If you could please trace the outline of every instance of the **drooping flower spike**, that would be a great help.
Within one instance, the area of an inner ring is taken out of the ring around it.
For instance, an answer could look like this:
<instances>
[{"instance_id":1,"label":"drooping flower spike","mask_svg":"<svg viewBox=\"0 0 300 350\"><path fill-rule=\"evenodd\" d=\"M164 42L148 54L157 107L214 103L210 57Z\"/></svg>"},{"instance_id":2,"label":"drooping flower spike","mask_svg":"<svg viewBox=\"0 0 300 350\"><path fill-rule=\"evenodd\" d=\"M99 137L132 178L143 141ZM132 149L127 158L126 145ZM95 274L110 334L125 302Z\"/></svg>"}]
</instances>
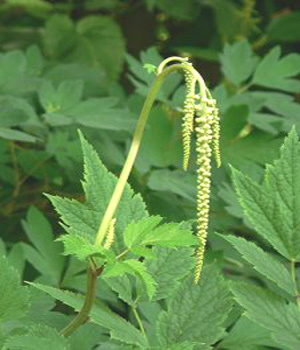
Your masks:
<instances>
[{"instance_id":1,"label":"drooping flower spike","mask_svg":"<svg viewBox=\"0 0 300 350\"><path fill-rule=\"evenodd\" d=\"M184 114L182 126L183 144L183 152L184 156L183 163L183 169L187 170L190 154L191 136L194 130L196 138L197 168L197 236L199 240L199 244L196 253L195 283L199 281L203 264L204 253L206 244L209 219L210 187L211 187L211 158L213 152L216 160L217 167L220 167L221 163L219 145L220 130L218 110L216 106L216 102L212 97L203 79L200 75L186 59L179 57L173 57L163 62L158 68L158 74L161 73L167 64L172 61L177 61L181 62L184 72L186 89L187 91L183 111ZM199 92L195 91L198 87Z\"/></svg>"}]
</instances>

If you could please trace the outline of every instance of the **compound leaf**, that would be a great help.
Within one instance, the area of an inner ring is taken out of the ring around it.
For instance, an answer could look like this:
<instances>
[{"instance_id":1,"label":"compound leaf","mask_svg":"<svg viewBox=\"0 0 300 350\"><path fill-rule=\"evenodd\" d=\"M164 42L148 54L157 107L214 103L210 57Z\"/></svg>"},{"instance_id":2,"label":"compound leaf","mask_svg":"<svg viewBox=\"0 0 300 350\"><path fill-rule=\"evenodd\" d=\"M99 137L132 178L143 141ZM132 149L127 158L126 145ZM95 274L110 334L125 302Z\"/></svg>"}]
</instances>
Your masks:
<instances>
[{"instance_id":1,"label":"compound leaf","mask_svg":"<svg viewBox=\"0 0 300 350\"><path fill-rule=\"evenodd\" d=\"M300 82L292 77L298 75L300 72L300 55L295 53L286 56L280 59L281 52L280 47L277 46L270 51L263 59L258 66L255 72L253 79L253 83L262 86L285 91L290 92L300 92Z\"/></svg>"},{"instance_id":2,"label":"compound leaf","mask_svg":"<svg viewBox=\"0 0 300 350\"><path fill-rule=\"evenodd\" d=\"M157 336L160 344L166 347L170 345L186 341L202 343L204 345L209 345L213 344L221 338L225 332L225 328L223 324L231 308L231 301L229 295L229 291L225 282L219 274L215 264L205 267L199 284L194 284L194 276L188 276L184 282L182 282L171 297L168 307L168 311L164 311L160 314L157 325Z\"/></svg>"},{"instance_id":3,"label":"compound leaf","mask_svg":"<svg viewBox=\"0 0 300 350\"><path fill-rule=\"evenodd\" d=\"M300 198L298 195L300 187L300 145L296 131L293 129L285 140L280 152L280 159L275 161L273 165L267 167L264 184L260 185L248 177L237 170L233 169L233 178L237 194L245 215L259 234L265 238L280 254L291 260L300 260L300 236L299 232L300 222Z\"/></svg>"},{"instance_id":4,"label":"compound leaf","mask_svg":"<svg viewBox=\"0 0 300 350\"><path fill-rule=\"evenodd\" d=\"M160 247L155 247L152 249L155 254L155 259L146 259L145 263L149 272L153 277L157 284L156 288L156 292L153 298L153 301L163 299L169 297L179 284L179 281L186 276L190 272L194 265L193 249L185 247L180 247L177 249L166 248Z\"/></svg>"},{"instance_id":5,"label":"compound leaf","mask_svg":"<svg viewBox=\"0 0 300 350\"><path fill-rule=\"evenodd\" d=\"M293 296L294 296L295 292L294 284L290 274L286 267L278 260L271 255L265 252L259 247L255 243L247 241L243 238L230 235L218 235L233 245L236 250L242 255L242 257L252 265L253 265L254 269L263 275L270 280L274 282L282 289Z\"/></svg>"},{"instance_id":6,"label":"compound leaf","mask_svg":"<svg viewBox=\"0 0 300 350\"><path fill-rule=\"evenodd\" d=\"M18 319L22 317L28 312L29 304L29 295L28 288L21 285L21 281L20 277L16 271L13 267L9 265L8 260L4 257L0 257L0 322L10 320L14 320Z\"/></svg>"},{"instance_id":7,"label":"compound leaf","mask_svg":"<svg viewBox=\"0 0 300 350\"><path fill-rule=\"evenodd\" d=\"M66 338L62 336L53 328L40 324L42 325L35 325L26 329L26 333L22 335L15 335L9 338L5 343L3 350L42 350L71 350L70 346Z\"/></svg>"},{"instance_id":8,"label":"compound leaf","mask_svg":"<svg viewBox=\"0 0 300 350\"><path fill-rule=\"evenodd\" d=\"M142 347L147 347L147 341L141 332L124 319L111 311L107 307L100 303L96 302L93 307L90 314L91 321L101 326L110 331L111 338L128 344L138 345ZM76 310L80 310L83 304L84 299L81 295L77 295L71 292L62 290L56 288L35 283L29 283L36 288L41 290L50 295L54 298L61 301L66 304L70 306Z\"/></svg>"},{"instance_id":9,"label":"compound leaf","mask_svg":"<svg viewBox=\"0 0 300 350\"><path fill-rule=\"evenodd\" d=\"M246 41L240 41L231 45L227 44L225 46L224 51L220 58L221 59L222 67L223 72L230 81L236 85L239 85L250 77L254 70L258 62L258 58L253 52L250 44Z\"/></svg>"},{"instance_id":10,"label":"compound leaf","mask_svg":"<svg viewBox=\"0 0 300 350\"><path fill-rule=\"evenodd\" d=\"M300 335L299 331L300 327L300 315L298 307L294 304L288 303L283 299L275 294L261 288L248 284L239 282L232 285L232 290L235 298L240 305L245 308L247 317L264 328L271 331L273 339L279 344L288 349L293 350L300 347Z\"/></svg>"}]
</instances>

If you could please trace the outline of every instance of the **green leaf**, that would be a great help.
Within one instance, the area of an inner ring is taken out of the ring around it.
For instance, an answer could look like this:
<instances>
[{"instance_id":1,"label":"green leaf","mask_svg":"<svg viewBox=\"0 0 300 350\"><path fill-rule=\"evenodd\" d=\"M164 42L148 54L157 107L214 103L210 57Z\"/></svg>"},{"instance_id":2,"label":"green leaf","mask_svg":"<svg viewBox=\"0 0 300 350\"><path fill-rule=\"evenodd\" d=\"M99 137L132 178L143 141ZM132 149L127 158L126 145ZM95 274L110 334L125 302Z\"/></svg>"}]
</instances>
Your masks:
<instances>
[{"instance_id":1,"label":"green leaf","mask_svg":"<svg viewBox=\"0 0 300 350\"><path fill-rule=\"evenodd\" d=\"M33 143L37 141L37 138L27 133L17 130L15 130L7 128L0 128L0 138L3 138L7 140L19 141L24 142L28 142Z\"/></svg>"},{"instance_id":2,"label":"green leaf","mask_svg":"<svg viewBox=\"0 0 300 350\"><path fill-rule=\"evenodd\" d=\"M147 125L137 160L134 166L141 172L147 172L152 166L161 167L175 166L180 167L182 162L182 152L181 129L181 122L180 118L174 118L174 114L160 106L156 106L151 111L151 116Z\"/></svg>"},{"instance_id":3,"label":"green leaf","mask_svg":"<svg viewBox=\"0 0 300 350\"><path fill-rule=\"evenodd\" d=\"M106 282L110 287L112 289L119 294L117 296L129 305L134 306L135 304L132 294L132 287L129 278L125 275L121 276L113 277L107 277L103 276Z\"/></svg>"},{"instance_id":4,"label":"green leaf","mask_svg":"<svg viewBox=\"0 0 300 350\"><path fill-rule=\"evenodd\" d=\"M29 297L28 288L21 285L21 281L19 275L14 268L9 265L8 260L4 257L0 257L0 322L11 320L15 320L21 318L26 314L28 310L29 304L28 305Z\"/></svg>"},{"instance_id":5,"label":"green leaf","mask_svg":"<svg viewBox=\"0 0 300 350\"><path fill-rule=\"evenodd\" d=\"M50 113L57 112L63 113L72 107L80 101L82 96L83 90L83 81L80 80L70 81L65 81L60 84L56 90L52 83L48 81L44 81L39 92L39 97L41 104L46 112Z\"/></svg>"},{"instance_id":6,"label":"green leaf","mask_svg":"<svg viewBox=\"0 0 300 350\"><path fill-rule=\"evenodd\" d=\"M233 178L238 197L247 218L260 235L264 237L280 254L291 260L300 260L300 237L299 233L300 221L299 217L300 209L300 199L298 195L300 187L300 145L296 131L292 130L280 151L280 159L274 162L274 165L267 167L264 184L260 185L255 182L251 179L237 170L233 169Z\"/></svg>"},{"instance_id":7,"label":"green leaf","mask_svg":"<svg viewBox=\"0 0 300 350\"><path fill-rule=\"evenodd\" d=\"M231 302L226 284L221 276L215 265L211 265L204 268L199 284L194 284L194 275L190 276L183 282L179 286L169 300L168 311L163 311L160 315L157 324L157 334L159 342L162 346L167 346L185 341L198 342L207 345L213 344L217 341L224 335L225 331L224 323L231 308Z\"/></svg>"},{"instance_id":8,"label":"green leaf","mask_svg":"<svg viewBox=\"0 0 300 350\"><path fill-rule=\"evenodd\" d=\"M87 64L91 66L99 66L103 68L107 76L112 80L116 80L121 72L125 51L125 44L123 36L119 26L113 19L107 16L86 16L75 25L66 15L54 15L47 21L44 36L44 41L47 51L52 58L68 62L79 62Z\"/></svg>"},{"instance_id":9,"label":"green leaf","mask_svg":"<svg viewBox=\"0 0 300 350\"><path fill-rule=\"evenodd\" d=\"M107 307L100 303L96 302L93 307L90 314L91 321L109 330L112 339L118 340L128 344L138 345L142 347L147 347L147 342L145 338L141 332L124 319L111 311ZM74 294L74 293L35 283L29 283L36 288L41 290L50 295L54 298L61 301L65 304L70 306L76 310L78 310L82 307L84 300L82 296Z\"/></svg>"},{"instance_id":10,"label":"green leaf","mask_svg":"<svg viewBox=\"0 0 300 350\"><path fill-rule=\"evenodd\" d=\"M72 255L81 261L85 261L88 257L92 256L105 257L107 251L102 246L96 245L89 240L89 236L85 235L71 234L66 234L59 237L56 241L61 241L64 245L64 255Z\"/></svg>"},{"instance_id":11,"label":"green leaf","mask_svg":"<svg viewBox=\"0 0 300 350\"><path fill-rule=\"evenodd\" d=\"M45 216L35 207L30 207L27 213L26 220L21 221L27 236L35 248L23 242L23 247L26 259L43 275L43 278L52 284L57 285L59 284L64 267L64 259L61 255L63 251L61 243L54 242L54 237L52 228Z\"/></svg>"},{"instance_id":12,"label":"green leaf","mask_svg":"<svg viewBox=\"0 0 300 350\"><path fill-rule=\"evenodd\" d=\"M300 82L292 77L298 75L300 72L300 55L295 53L290 54L280 59L281 51L279 47L275 47L265 56L258 66L255 72L253 79L253 83L262 86L284 91L293 92L300 92Z\"/></svg>"},{"instance_id":13,"label":"green leaf","mask_svg":"<svg viewBox=\"0 0 300 350\"><path fill-rule=\"evenodd\" d=\"M263 275L268 279L272 281L277 284L280 288L288 293L293 296L295 295L295 289L293 281L289 272L285 266L278 260L271 255L265 252L254 243L246 240L240 237L236 237L231 235L223 235L219 234L219 236L223 238L234 246L234 247L242 256L242 257L252 265L253 265L254 269Z\"/></svg>"},{"instance_id":14,"label":"green leaf","mask_svg":"<svg viewBox=\"0 0 300 350\"><path fill-rule=\"evenodd\" d=\"M222 70L225 75L230 81L236 85L239 85L250 77L254 71L256 66L258 62L258 58L253 52L251 46L248 41L239 41L231 45L226 43L223 54L220 57L221 62L222 66Z\"/></svg>"},{"instance_id":15,"label":"green leaf","mask_svg":"<svg viewBox=\"0 0 300 350\"><path fill-rule=\"evenodd\" d=\"M283 299L268 291L249 284L239 282L232 285L232 289L234 296L237 301L246 311L245 315L254 322L271 331L273 339L279 344L285 348L292 350L296 349L300 347L300 335L299 331L300 327L300 315L298 307L294 304L288 303Z\"/></svg>"},{"instance_id":16,"label":"green leaf","mask_svg":"<svg viewBox=\"0 0 300 350\"><path fill-rule=\"evenodd\" d=\"M26 329L25 335L15 335L9 338L5 343L3 350L42 350L71 350L68 342L66 338L60 335L56 330L45 325L36 325Z\"/></svg>"},{"instance_id":17,"label":"green leaf","mask_svg":"<svg viewBox=\"0 0 300 350\"><path fill-rule=\"evenodd\" d=\"M152 64L147 63L142 66L146 69L149 74L154 73L155 73L157 68L156 66Z\"/></svg>"},{"instance_id":18,"label":"green leaf","mask_svg":"<svg viewBox=\"0 0 300 350\"><path fill-rule=\"evenodd\" d=\"M84 234L89 235L93 241L103 216L109 202L115 186L117 182L117 178L105 168L94 149L88 143L81 135L81 141L84 157L84 165L85 169L83 186L86 197L86 202L84 203L69 199L56 196L48 196L57 211L61 216L65 229L68 233L81 235ZM144 203L140 195L135 195L129 185L126 185L125 190L116 213L116 238L113 245L114 251L120 251L124 250L123 233L126 227L130 222L139 220L147 215Z\"/></svg>"},{"instance_id":19,"label":"green leaf","mask_svg":"<svg viewBox=\"0 0 300 350\"><path fill-rule=\"evenodd\" d=\"M152 299L156 289L156 283L152 276L149 273L144 263L134 259L130 259L121 262L117 262L112 265L108 265L104 272L104 277L108 277L121 276L127 273L132 275L137 276L143 281L147 291L149 298Z\"/></svg>"},{"instance_id":20,"label":"green leaf","mask_svg":"<svg viewBox=\"0 0 300 350\"><path fill-rule=\"evenodd\" d=\"M269 39L273 41L288 42L293 42L300 41L300 11L290 11L292 12L282 14L272 19L267 29L267 34Z\"/></svg>"},{"instance_id":21,"label":"green leaf","mask_svg":"<svg viewBox=\"0 0 300 350\"><path fill-rule=\"evenodd\" d=\"M155 259L146 259L145 263L149 272L152 276L156 282L156 292L152 300L154 301L168 298L178 285L180 280L190 273L195 264L193 256L194 251L190 248L181 247L177 249L155 247L152 249L155 254Z\"/></svg>"},{"instance_id":22,"label":"green leaf","mask_svg":"<svg viewBox=\"0 0 300 350\"><path fill-rule=\"evenodd\" d=\"M123 130L131 132L134 128L135 124L135 119L132 113L128 109L117 107L118 99L111 97L105 98L91 98L76 105L68 111L67 115L73 118L74 122L89 127L102 129L107 130L114 130L119 131Z\"/></svg>"},{"instance_id":23,"label":"green leaf","mask_svg":"<svg viewBox=\"0 0 300 350\"><path fill-rule=\"evenodd\" d=\"M159 169L161 170L152 170L148 179L148 187L151 189L156 191L171 192L184 198L194 203L196 202L196 190L195 192L196 184L196 175L186 172L179 170Z\"/></svg>"},{"instance_id":24,"label":"green leaf","mask_svg":"<svg viewBox=\"0 0 300 350\"><path fill-rule=\"evenodd\" d=\"M261 350L266 349L257 346L265 346L272 347L276 348L276 344L271 338L270 331L260 326L243 315L234 325L227 336L222 340L221 344L221 348L233 350L240 350L241 345L242 343L245 350Z\"/></svg>"},{"instance_id":25,"label":"green leaf","mask_svg":"<svg viewBox=\"0 0 300 350\"><path fill-rule=\"evenodd\" d=\"M169 247L188 246L196 244L197 240L190 230L184 228L179 224L172 223L159 225L162 219L162 218L155 216L151 216L151 217L143 219L137 222L129 224L125 229L124 238L126 246L130 249L135 246L152 245L156 245L165 247Z\"/></svg>"},{"instance_id":26,"label":"green leaf","mask_svg":"<svg viewBox=\"0 0 300 350\"><path fill-rule=\"evenodd\" d=\"M28 119L28 115L26 114L24 110L15 105L11 99L8 99L4 97L0 99L0 127L3 128L9 128L13 126L18 126L23 123Z\"/></svg>"}]
</instances>

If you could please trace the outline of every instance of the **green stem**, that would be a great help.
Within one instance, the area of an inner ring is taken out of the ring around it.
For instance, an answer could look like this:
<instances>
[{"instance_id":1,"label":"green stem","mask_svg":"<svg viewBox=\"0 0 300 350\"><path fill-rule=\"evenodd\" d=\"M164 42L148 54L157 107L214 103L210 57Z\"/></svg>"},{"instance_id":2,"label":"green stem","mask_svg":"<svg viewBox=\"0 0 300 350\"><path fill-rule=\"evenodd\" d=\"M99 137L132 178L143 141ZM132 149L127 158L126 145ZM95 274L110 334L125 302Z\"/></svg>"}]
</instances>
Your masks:
<instances>
[{"instance_id":1,"label":"green stem","mask_svg":"<svg viewBox=\"0 0 300 350\"><path fill-rule=\"evenodd\" d=\"M61 331L61 335L65 336L65 337L70 335L81 325L87 321L88 317L93 305L96 295L97 278L99 274L93 268L89 266L87 270L87 286L85 300L84 304L82 308L75 318Z\"/></svg>"},{"instance_id":2,"label":"green stem","mask_svg":"<svg viewBox=\"0 0 300 350\"><path fill-rule=\"evenodd\" d=\"M181 70L185 70L189 69L193 72L192 66L190 66L179 64L173 64L173 65L164 69L156 78L152 85L143 107L137 123L136 129L133 138L129 152L118 181L111 198L97 233L95 244L97 245L101 245L106 235L110 223L114 215L126 185L129 176L135 161L141 142L144 131L151 108L166 76L173 72Z\"/></svg>"},{"instance_id":3,"label":"green stem","mask_svg":"<svg viewBox=\"0 0 300 350\"><path fill-rule=\"evenodd\" d=\"M300 297L298 288L297 283L296 276L295 261L293 260L291 260L290 270L292 279L294 284L295 295L297 304L299 309L300 309Z\"/></svg>"},{"instance_id":4,"label":"green stem","mask_svg":"<svg viewBox=\"0 0 300 350\"><path fill-rule=\"evenodd\" d=\"M134 306L132 306L132 310L137 322L140 329L145 338L147 339L147 336L143 325L140 317L136 307Z\"/></svg>"}]
</instances>

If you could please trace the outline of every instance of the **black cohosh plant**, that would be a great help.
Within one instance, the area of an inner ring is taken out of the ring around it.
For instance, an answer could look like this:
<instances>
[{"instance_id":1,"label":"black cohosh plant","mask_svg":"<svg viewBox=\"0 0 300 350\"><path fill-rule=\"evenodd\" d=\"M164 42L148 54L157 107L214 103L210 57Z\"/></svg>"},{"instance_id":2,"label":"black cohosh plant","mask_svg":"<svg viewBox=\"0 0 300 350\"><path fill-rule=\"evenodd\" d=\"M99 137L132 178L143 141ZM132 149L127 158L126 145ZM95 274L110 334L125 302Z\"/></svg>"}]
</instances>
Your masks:
<instances>
[{"instance_id":1,"label":"black cohosh plant","mask_svg":"<svg viewBox=\"0 0 300 350\"><path fill-rule=\"evenodd\" d=\"M88 273L87 289L84 306L72 322L62 331L63 335L68 336L87 320L88 315L92 307L95 296L97 278L103 271L107 263L108 252L114 244L116 219L115 214L122 196L129 176L135 162L149 115L157 94L166 77L176 71L184 74L186 89L186 96L183 110L184 114L182 126L184 158L183 163L183 169L187 171L190 153L191 135L195 131L198 173L197 200L197 223L196 264L194 282L198 284L201 274L208 229L210 190L211 164L212 151L215 155L217 166L220 166L219 137L219 120L216 102L212 97L203 79L186 58L176 57L171 57L161 62L156 71L156 77L146 99L137 123L136 128L128 155L98 230L94 244L95 250L100 249L106 250L106 258L99 263L92 255L88 256Z\"/></svg>"}]
</instances>

